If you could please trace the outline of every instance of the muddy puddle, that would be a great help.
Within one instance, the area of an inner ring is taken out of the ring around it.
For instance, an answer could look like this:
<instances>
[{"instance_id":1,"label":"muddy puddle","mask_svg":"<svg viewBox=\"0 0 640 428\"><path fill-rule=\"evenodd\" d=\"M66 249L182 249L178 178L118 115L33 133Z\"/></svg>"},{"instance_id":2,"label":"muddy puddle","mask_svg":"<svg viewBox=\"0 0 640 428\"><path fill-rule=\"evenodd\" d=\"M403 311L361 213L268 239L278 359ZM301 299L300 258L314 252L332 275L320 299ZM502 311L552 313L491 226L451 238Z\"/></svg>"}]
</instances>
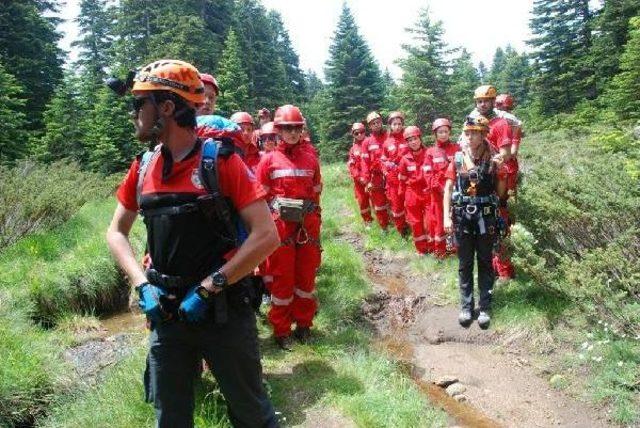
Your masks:
<instances>
[{"instance_id":1,"label":"muddy puddle","mask_svg":"<svg viewBox=\"0 0 640 428\"><path fill-rule=\"evenodd\" d=\"M366 271L375 292L367 297L361 307L363 318L369 322L376 332L374 347L396 361L431 403L447 413L450 426L481 427L498 427L502 426L532 428L555 426L578 428L595 426L602 427L610 426L607 416L589 404L552 388L545 376L539 376L529 361L518 356L531 354L531 350L505 340L501 334L493 329L481 330L476 323L466 329L459 327L457 320L457 307L439 304L435 290L440 272L415 273L409 266L410 259L380 250L362 251ZM343 237L357 249L362 247L361 238L351 233L345 233Z\"/></svg>"},{"instance_id":2,"label":"muddy puddle","mask_svg":"<svg viewBox=\"0 0 640 428\"><path fill-rule=\"evenodd\" d=\"M88 336L79 335L78 338L81 343L66 350L64 354L65 360L72 365L81 383L93 385L98 382L103 370L118 363L129 355L140 341L145 328L145 318L141 313L127 311L108 316L100 320L100 326L97 331L93 332Z\"/></svg>"}]
</instances>

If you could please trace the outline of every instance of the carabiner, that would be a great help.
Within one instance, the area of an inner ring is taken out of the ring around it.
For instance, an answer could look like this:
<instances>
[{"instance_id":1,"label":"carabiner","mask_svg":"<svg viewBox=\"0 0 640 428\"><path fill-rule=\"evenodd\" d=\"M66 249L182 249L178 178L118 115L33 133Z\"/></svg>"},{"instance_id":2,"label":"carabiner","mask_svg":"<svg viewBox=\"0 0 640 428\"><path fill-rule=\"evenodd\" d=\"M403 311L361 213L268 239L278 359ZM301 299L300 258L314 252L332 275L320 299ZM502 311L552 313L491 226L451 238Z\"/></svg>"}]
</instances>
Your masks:
<instances>
[{"instance_id":1,"label":"carabiner","mask_svg":"<svg viewBox=\"0 0 640 428\"><path fill-rule=\"evenodd\" d=\"M296 238L296 244L299 245L303 245L309 242L309 237L308 233L304 227L305 226L300 226L297 233ZM301 233L305 234L304 235L304 240L301 239Z\"/></svg>"}]
</instances>

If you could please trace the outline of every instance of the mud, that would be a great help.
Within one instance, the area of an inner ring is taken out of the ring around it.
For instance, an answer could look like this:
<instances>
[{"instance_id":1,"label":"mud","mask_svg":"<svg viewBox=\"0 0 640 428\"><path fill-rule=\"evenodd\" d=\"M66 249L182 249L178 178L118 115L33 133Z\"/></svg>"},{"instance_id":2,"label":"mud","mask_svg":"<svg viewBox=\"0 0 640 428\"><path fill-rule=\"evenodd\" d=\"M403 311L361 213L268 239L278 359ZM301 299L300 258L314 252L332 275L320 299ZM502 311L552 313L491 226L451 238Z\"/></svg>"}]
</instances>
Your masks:
<instances>
[{"instance_id":1,"label":"mud","mask_svg":"<svg viewBox=\"0 0 640 428\"><path fill-rule=\"evenodd\" d=\"M73 366L81 383L90 385L94 385L99 382L104 369L117 363L130 354L135 347L133 342L141 340L145 325L144 317L140 314L129 312L123 312L101 320L98 331L93 331L88 334L80 332L76 335L83 343L66 350L64 354L64 359ZM91 338L86 340L82 338Z\"/></svg>"},{"instance_id":2,"label":"mud","mask_svg":"<svg viewBox=\"0 0 640 428\"><path fill-rule=\"evenodd\" d=\"M396 359L433 404L442 408L450 417L450 425L474 427L546 427L550 426L573 427L610 426L605 416L596 409L551 387L548 380L538 376L538 372L525 357L529 352L510 337L500 335L491 329L481 331L474 322L467 330L457 324L458 308L438 305L436 287L443 273L436 272L420 275L410 268L411 257L394 254L379 250L364 251L360 236L348 232L341 238L349 242L363 254L367 272L374 287L374 293L363 302L362 311L364 318L374 326L378 338L376 346ZM455 376L464 387L464 402L459 402L433 383L442 376Z\"/></svg>"}]
</instances>

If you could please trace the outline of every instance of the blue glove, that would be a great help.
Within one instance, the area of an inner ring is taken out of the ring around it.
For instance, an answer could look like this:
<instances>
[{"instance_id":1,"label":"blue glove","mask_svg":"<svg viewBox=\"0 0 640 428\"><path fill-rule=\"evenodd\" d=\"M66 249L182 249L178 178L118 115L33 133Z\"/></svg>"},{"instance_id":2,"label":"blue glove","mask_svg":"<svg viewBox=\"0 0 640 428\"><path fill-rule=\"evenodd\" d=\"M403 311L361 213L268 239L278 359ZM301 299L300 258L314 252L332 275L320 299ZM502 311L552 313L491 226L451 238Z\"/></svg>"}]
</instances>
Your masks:
<instances>
[{"instance_id":1,"label":"blue glove","mask_svg":"<svg viewBox=\"0 0 640 428\"><path fill-rule=\"evenodd\" d=\"M180 318L190 323L197 323L205 320L209 307L209 300L199 294L199 293L209 293L199 284L190 289L185 296L180 304L179 311Z\"/></svg>"},{"instance_id":2,"label":"blue glove","mask_svg":"<svg viewBox=\"0 0 640 428\"><path fill-rule=\"evenodd\" d=\"M152 322L160 322L168 320L171 316L171 314L165 311L160 300L166 297L166 293L160 288L152 284L145 282L135 288L139 296L139 300L138 304L140 308Z\"/></svg>"}]
</instances>

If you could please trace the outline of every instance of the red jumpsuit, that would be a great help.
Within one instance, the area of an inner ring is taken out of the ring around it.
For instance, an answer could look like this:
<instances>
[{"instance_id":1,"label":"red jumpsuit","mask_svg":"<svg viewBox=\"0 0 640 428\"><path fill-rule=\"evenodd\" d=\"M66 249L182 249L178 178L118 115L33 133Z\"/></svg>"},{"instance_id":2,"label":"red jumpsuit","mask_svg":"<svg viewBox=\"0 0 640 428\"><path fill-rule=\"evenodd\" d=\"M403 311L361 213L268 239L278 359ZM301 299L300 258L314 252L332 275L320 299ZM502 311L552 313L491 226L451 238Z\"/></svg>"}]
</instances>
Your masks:
<instances>
[{"instance_id":1,"label":"red jumpsuit","mask_svg":"<svg viewBox=\"0 0 640 428\"><path fill-rule=\"evenodd\" d=\"M492 146L497 151L503 147L510 147L512 143L512 137L511 126L506 119L495 116L489 122L490 130L487 139ZM495 273L502 278L513 278L516 274L505 246L502 244L494 256L492 263ZM508 177L517 174L518 167L516 158L513 157L503 165L502 170L506 172L507 177L507 181L509 181ZM507 225L509 225L509 213L506 204L506 199L500 204L502 205L499 209L499 213Z\"/></svg>"},{"instance_id":2,"label":"red jumpsuit","mask_svg":"<svg viewBox=\"0 0 640 428\"><path fill-rule=\"evenodd\" d=\"M274 336L281 337L290 335L293 321L300 327L311 327L317 307L317 300L315 296L315 283L316 273L321 261L320 236L321 218L319 204L319 197L322 189L319 160L307 146L301 142L293 146L281 141L275 150L266 154L261 160L257 172L258 179L267 192L267 199L272 207L276 197L282 197L312 201L316 206L304 215L302 223L282 220L275 209L272 214L281 240L281 246L266 259L263 271L270 281L271 300L272 304L268 317L274 329Z\"/></svg>"},{"instance_id":3,"label":"red jumpsuit","mask_svg":"<svg viewBox=\"0 0 640 428\"><path fill-rule=\"evenodd\" d=\"M364 179L370 186L370 197L378 222L383 229L386 229L389 223L387 198L385 194L384 179L382 165L383 144L387 137L388 133L384 131L377 134L372 134L363 141L362 146L362 175Z\"/></svg>"},{"instance_id":4,"label":"red jumpsuit","mask_svg":"<svg viewBox=\"0 0 640 428\"><path fill-rule=\"evenodd\" d=\"M404 207L404 201L398 190L399 185L397 168L401 158L408 152L408 146L404 140L403 133L390 133L383 145L382 165L385 178L385 185L386 195L390 204L391 212L395 226L399 233L404 233L406 226Z\"/></svg>"},{"instance_id":5,"label":"red jumpsuit","mask_svg":"<svg viewBox=\"0 0 640 428\"><path fill-rule=\"evenodd\" d=\"M348 166L349 172L354 182L354 192L360 210L360 214L365 223L369 223L373 221L371 213L369 195L365 189L366 183L362 175L362 151L361 143L354 140L352 147L350 148L348 160Z\"/></svg>"},{"instance_id":6,"label":"red jumpsuit","mask_svg":"<svg viewBox=\"0 0 640 428\"><path fill-rule=\"evenodd\" d=\"M435 145L428 148L425 159L425 165L430 166L430 171L425 171L426 176L428 173L429 179L424 181L429 184L430 189L429 194L429 211L431 220L427 226L429 230L427 234L433 241L433 249L436 255L442 258L446 253L446 236L443 223L443 206L444 188L446 181L445 173L451 161L452 163L455 153L461 149L457 143L436 141Z\"/></svg>"},{"instance_id":7,"label":"red jumpsuit","mask_svg":"<svg viewBox=\"0 0 640 428\"><path fill-rule=\"evenodd\" d=\"M259 149L257 145L252 143L247 144L244 143L236 145L243 151L243 159L248 167L255 173L261 157Z\"/></svg>"},{"instance_id":8,"label":"red jumpsuit","mask_svg":"<svg viewBox=\"0 0 640 428\"><path fill-rule=\"evenodd\" d=\"M432 242L430 241L426 231L426 225L430 221L426 196L427 196L427 188L424 179L423 168L426 155L426 150L422 145L418 151L410 151L402 157L398 166L399 192L404 195L406 213L407 221L412 231L414 244L418 253L423 254L432 251Z\"/></svg>"}]
</instances>

